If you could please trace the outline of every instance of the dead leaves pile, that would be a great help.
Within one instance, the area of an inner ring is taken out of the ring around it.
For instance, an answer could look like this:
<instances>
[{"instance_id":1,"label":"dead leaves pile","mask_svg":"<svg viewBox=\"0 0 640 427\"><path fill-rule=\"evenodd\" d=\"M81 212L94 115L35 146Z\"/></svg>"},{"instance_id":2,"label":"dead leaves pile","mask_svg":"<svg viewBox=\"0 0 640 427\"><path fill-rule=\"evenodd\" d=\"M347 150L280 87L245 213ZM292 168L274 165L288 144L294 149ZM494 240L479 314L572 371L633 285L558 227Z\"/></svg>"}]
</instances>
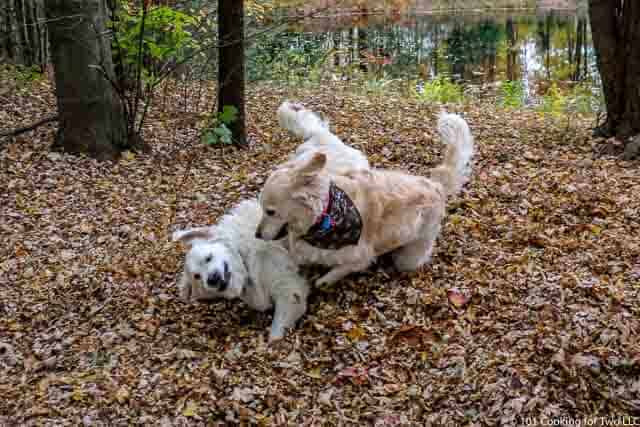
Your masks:
<instances>
[{"instance_id":1,"label":"dead leaves pile","mask_svg":"<svg viewBox=\"0 0 640 427\"><path fill-rule=\"evenodd\" d=\"M337 287L315 290L308 314L298 329L279 345L269 347L264 340L271 319L230 301L188 306L176 300L175 279L183 253L167 239L174 227L212 222L239 199L256 195L268 172L299 143L277 128L274 111L284 98L303 101L329 118L338 136L365 151L376 166L400 168L424 175L439 159L442 148L435 132L435 116L440 107L391 98L368 99L335 89L312 92L265 86L252 89L248 109L252 146L246 150L207 148L193 142L198 130L180 90L169 95L175 111L154 111L145 134L155 150L149 155L128 154L118 165L47 151L55 129L47 126L6 143L0 152L0 240L0 425L199 425L219 423L273 425L517 425L523 417L634 414L640 412L640 197L640 169L637 164L594 155L600 142L590 139L586 122L569 129L534 113L497 111L481 104L459 107L471 124L478 146L472 181L463 194L452 202L432 265L414 274L395 274L384 259L369 271L346 279ZM28 122L54 107L47 87L33 95L2 93L0 102L14 106L3 117L4 125Z\"/></svg>"}]
</instances>

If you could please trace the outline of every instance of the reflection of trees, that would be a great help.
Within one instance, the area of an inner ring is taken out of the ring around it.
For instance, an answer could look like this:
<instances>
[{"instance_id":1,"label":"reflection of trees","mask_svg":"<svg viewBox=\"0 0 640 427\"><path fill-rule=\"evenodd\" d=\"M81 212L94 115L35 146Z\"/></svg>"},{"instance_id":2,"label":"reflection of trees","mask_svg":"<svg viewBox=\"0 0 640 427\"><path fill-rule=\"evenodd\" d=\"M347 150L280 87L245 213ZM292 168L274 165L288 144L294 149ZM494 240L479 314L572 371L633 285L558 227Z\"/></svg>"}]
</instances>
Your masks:
<instances>
[{"instance_id":1,"label":"reflection of trees","mask_svg":"<svg viewBox=\"0 0 640 427\"><path fill-rule=\"evenodd\" d=\"M516 81L522 78L522 73L539 73L538 78L559 80L584 79L593 61L589 29L584 18L574 18L556 13L536 18L527 16L508 16L503 19L472 16L457 17L431 16L404 18L399 22L393 17L370 15L347 21L329 20L310 20L292 31L267 40L275 46L268 50L261 40L254 49L276 61L284 56L303 55L304 61L289 62L287 67L298 67L297 73L301 75L309 71L309 66L331 48L337 50L337 57L326 64L339 73L359 68L370 72L372 76L384 75L390 78L433 78L444 73L466 81L490 82L500 78Z\"/></svg>"},{"instance_id":2,"label":"reflection of trees","mask_svg":"<svg viewBox=\"0 0 640 427\"><path fill-rule=\"evenodd\" d=\"M587 68L587 48L588 48L586 39L587 35L587 21L585 17L579 17L577 21L575 40L575 44L569 43L568 50L569 48L569 61L572 65L574 69L571 79L574 81L579 81L586 77L588 71Z\"/></svg>"},{"instance_id":3,"label":"reflection of trees","mask_svg":"<svg viewBox=\"0 0 640 427\"><path fill-rule=\"evenodd\" d=\"M537 40L536 44L538 53L543 59L543 65L544 75L547 80L553 79L563 81L571 80L576 81L584 80L588 76L589 64L589 46L587 21L585 17L574 18L550 13L538 21L536 36Z\"/></svg>"},{"instance_id":4,"label":"reflection of trees","mask_svg":"<svg viewBox=\"0 0 640 427\"><path fill-rule=\"evenodd\" d=\"M474 80L472 69L474 65L480 65L484 72L484 79L490 81L494 80L495 76L495 70L498 42L504 36L503 31L495 22L489 21L484 21L477 25L469 28L457 22L447 38L448 53L453 75L458 78L470 81Z\"/></svg>"},{"instance_id":5,"label":"reflection of trees","mask_svg":"<svg viewBox=\"0 0 640 427\"><path fill-rule=\"evenodd\" d=\"M551 40L551 32L552 24L554 20L554 16L552 12L544 16L542 23L539 22L537 28L538 42L537 46L539 51L544 59L544 65L547 78L548 80L550 77L550 62Z\"/></svg>"},{"instance_id":6,"label":"reflection of trees","mask_svg":"<svg viewBox=\"0 0 640 427\"><path fill-rule=\"evenodd\" d=\"M357 48L359 53L359 62L360 60L359 66L361 71L366 72L367 70L368 59L367 56L369 45L367 35L368 30L365 26L357 27L358 40L358 44Z\"/></svg>"}]
</instances>

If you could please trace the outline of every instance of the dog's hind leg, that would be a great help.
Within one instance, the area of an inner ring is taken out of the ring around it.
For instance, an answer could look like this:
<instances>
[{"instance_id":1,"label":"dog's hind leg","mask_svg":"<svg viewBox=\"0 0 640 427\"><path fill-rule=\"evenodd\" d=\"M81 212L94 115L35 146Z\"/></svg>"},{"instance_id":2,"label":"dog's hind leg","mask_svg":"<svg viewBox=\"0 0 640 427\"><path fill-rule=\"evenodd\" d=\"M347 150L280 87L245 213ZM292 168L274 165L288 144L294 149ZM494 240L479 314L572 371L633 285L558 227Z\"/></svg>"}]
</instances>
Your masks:
<instances>
[{"instance_id":1,"label":"dog's hind leg","mask_svg":"<svg viewBox=\"0 0 640 427\"><path fill-rule=\"evenodd\" d=\"M430 261L434 245L440 230L440 222L433 223L426 227L425 233L422 233L424 237L418 240L412 242L392 252L392 257L395 265L398 270L404 272L414 271Z\"/></svg>"},{"instance_id":2,"label":"dog's hind leg","mask_svg":"<svg viewBox=\"0 0 640 427\"><path fill-rule=\"evenodd\" d=\"M423 239L409 244L392 252L392 256L394 264L398 271L407 272L416 270L430 260L433 250L433 246L435 239Z\"/></svg>"}]
</instances>

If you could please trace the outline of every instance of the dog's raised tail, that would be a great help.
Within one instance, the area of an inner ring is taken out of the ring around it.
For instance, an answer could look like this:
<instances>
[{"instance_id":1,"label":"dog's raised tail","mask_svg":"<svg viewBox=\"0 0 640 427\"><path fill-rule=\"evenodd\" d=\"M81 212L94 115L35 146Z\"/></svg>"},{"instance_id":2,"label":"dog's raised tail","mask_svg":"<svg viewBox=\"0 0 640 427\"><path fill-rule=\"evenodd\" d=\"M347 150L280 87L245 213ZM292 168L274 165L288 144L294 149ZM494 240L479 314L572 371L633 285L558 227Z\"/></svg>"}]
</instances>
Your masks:
<instances>
[{"instance_id":1,"label":"dog's raised tail","mask_svg":"<svg viewBox=\"0 0 640 427\"><path fill-rule=\"evenodd\" d=\"M467 182L470 171L470 164L474 149L474 143L472 134L466 121L458 115L444 112L440 114L438 122L438 130L442 140L447 145L444 157L443 162L431 172L431 177L442 184L448 197L454 195L460 191L463 185Z\"/></svg>"},{"instance_id":2,"label":"dog's raised tail","mask_svg":"<svg viewBox=\"0 0 640 427\"><path fill-rule=\"evenodd\" d=\"M326 132L328 128L328 124L315 113L307 109L300 104L284 101L277 110L277 114L280 126L295 135L306 140L319 132Z\"/></svg>"}]
</instances>

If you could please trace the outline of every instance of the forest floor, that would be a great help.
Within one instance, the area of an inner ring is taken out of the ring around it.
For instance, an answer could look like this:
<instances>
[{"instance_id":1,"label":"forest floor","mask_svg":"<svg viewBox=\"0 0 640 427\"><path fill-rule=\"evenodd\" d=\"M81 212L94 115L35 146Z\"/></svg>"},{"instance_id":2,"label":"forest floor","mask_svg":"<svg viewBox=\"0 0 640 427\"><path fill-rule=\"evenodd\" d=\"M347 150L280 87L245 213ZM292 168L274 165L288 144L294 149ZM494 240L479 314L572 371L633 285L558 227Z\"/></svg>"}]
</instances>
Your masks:
<instances>
[{"instance_id":1,"label":"forest floor","mask_svg":"<svg viewBox=\"0 0 640 427\"><path fill-rule=\"evenodd\" d=\"M176 280L183 258L183 248L167 240L173 228L210 223L241 199L256 195L269 172L301 142L279 130L274 111L285 98L300 100L330 119L334 131L348 143L363 149L376 167L397 168L426 176L443 152L435 127L438 106L388 96L369 98L334 88L294 89L260 86L249 89L248 126L252 142L248 149L207 147L196 141L198 114L181 111L185 100L183 91L168 92L167 110L153 109L144 136L153 148L149 154L128 153L116 164L50 151L55 122L0 144L0 425L235 425L503 425L522 425L525 417L610 417L640 413L640 164L598 154L604 141L591 138L588 120L566 123L531 112L504 111L476 102L449 108L468 119L478 145L469 186L451 203L432 263L417 273L397 274L384 261L327 289L314 289L308 312L297 329L275 346L265 343L271 315L258 315L236 302L187 305L177 300ZM0 93L0 124L7 129L30 123L56 110L49 84L39 82ZM468 303L460 305L456 292L470 296Z\"/></svg>"}]
</instances>

